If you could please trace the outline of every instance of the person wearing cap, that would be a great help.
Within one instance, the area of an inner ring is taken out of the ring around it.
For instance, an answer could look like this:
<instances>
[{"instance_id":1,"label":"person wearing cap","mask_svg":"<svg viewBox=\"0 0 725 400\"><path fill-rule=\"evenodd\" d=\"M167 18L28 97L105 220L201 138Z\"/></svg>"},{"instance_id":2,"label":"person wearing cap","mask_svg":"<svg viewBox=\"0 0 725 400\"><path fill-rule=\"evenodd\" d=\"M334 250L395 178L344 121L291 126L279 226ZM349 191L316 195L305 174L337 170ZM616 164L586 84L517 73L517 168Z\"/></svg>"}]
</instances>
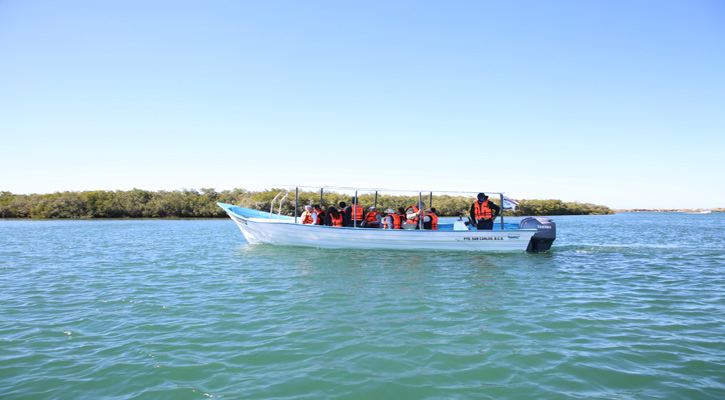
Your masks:
<instances>
[{"instance_id":1,"label":"person wearing cap","mask_svg":"<svg viewBox=\"0 0 725 400\"><path fill-rule=\"evenodd\" d=\"M383 229L401 229L401 219L402 221L401 215L397 214L400 212L397 212L392 209L387 209L385 212L385 217L382 219L383 223Z\"/></svg>"},{"instance_id":2,"label":"person wearing cap","mask_svg":"<svg viewBox=\"0 0 725 400\"><path fill-rule=\"evenodd\" d=\"M436 208L430 208L425 211L425 215L423 218L423 229L430 230L438 230L438 216L434 213L436 213Z\"/></svg>"},{"instance_id":3,"label":"person wearing cap","mask_svg":"<svg viewBox=\"0 0 725 400\"><path fill-rule=\"evenodd\" d=\"M492 230L494 221L500 212L500 207L488 200L488 196L483 193L479 193L477 196L477 201L471 205L470 214L471 219L479 230Z\"/></svg>"},{"instance_id":4,"label":"person wearing cap","mask_svg":"<svg viewBox=\"0 0 725 400\"><path fill-rule=\"evenodd\" d=\"M381 228L382 218L380 214L375 206L370 206L368 212L364 216L362 224L362 228Z\"/></svg>"},{"instance_id":5,"label":"person wearing cap","mask_svg":"<svg viewBox=\"0 0 725 400\"><path fill-rule=\"evenodd\" d=\"M302 224L307 224L316 225L317 223L317 219L318 215L314 212L313 213L313 208L310 204L305 206L305 211L303 212L301 216L302 220Z\"/></svg>"}]
</instances>

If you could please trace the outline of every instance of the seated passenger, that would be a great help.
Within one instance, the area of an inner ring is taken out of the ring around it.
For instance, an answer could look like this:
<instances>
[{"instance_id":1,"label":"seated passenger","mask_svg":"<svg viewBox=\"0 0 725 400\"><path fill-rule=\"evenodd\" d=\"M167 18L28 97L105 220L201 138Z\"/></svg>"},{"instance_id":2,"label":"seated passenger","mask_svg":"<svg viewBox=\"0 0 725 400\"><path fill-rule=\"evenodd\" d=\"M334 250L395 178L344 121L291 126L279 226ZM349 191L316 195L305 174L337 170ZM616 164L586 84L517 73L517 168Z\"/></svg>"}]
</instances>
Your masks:
<instances>
[{"instance_id":1,"label":"seated passenger","mask_svg":"<svg viewBox=\"0 0 725 400\"><path fill-rule=\"evenodd\" d=\"M326 224L324 224L328 226L339 227L343 227L343 216L339 213L337 209L333 207L329 207L326 213Z\"/></svg>"},{"instance_id":2,"label":"seated passenger","mask_svg":"<svg viewBox=\"0 0 725 400\"><path fill-rule=\"evenodd\" d=\"M310 204L305 206L305 211L301 214L302 224L307 224L316 225L317 223L317 214L313 212L313 208Z\"/></svg>"},{"instance_id":3,"label":"seated passenger","mask_svg":"<svg viewBox=\"0 0 725 400\"><path fill-rule=\"evenodd\" d=\"M364 228L380 228L381 226L382 218L380 214L375 206L371 206L368 212L364 216L363 221L361 226Z\"/></svg>"},{"instance_id":4,"label":"seated passenger","mask_svg":"<svg viewBox=\"0 0 725 400\"><path fill-rule=\"evenodd\" d=\"M405 210L403 207L399 207L396 213L400 221L401 227L402 230L403 228L403 224L405 221Z\"/></svg>"},{"instance_id":5,"label":"seated passenger","mask_svg":"<svg viewBox=\"0 0 725 400\"><path fill-rule=\"evenodd\" d=\"M430 208L426 210L425 215L423 219L423 229L432 230L438 230L438 216L435 214L436 210L435 208Z\"/></svg>"},{"instance_id":6,"label":"seated passenger","mask_svg":"<svg viewBox=\"0 0 725 400\"><path fill-rule=\"evenodd\" d=\"M350 222L350 218L351 210L349 206L347 206L345 202L340 202L339 205L339 211L340 215L343 217L343 226L347 226Z\"/></svg>"},{"instance_id":7,"label":"seated passenger","mask_svg":"<svg viewBox=\"0 0 725 400\"><path fill-rule=\"evenodd\" d=\"M387 209L385 212L385 216L383 219L383 229L401 229L401 216L395 211L391 209Z\"/></svg>"},{"instance_id":8,"label":"seated passenger","mask_svg":"<svg viewBox=\"0 0 725 400\"><path fill-rule=\"evenodd\" d=\"M347 218L345 226L352 227L361 227L363 220L363 216L364 212L363 207L359 205L356 198L352 197L350 201L350 205L346 209Z\"/></svg>"},{"instance_id":9,"label":"seated passenger","mask_svg":"<svg viewBox=\"0 0 725 400\"><path fill-rule=\"evenodd\" d=\"M403 224L403 229L419 229L419 218L422 216L425 205L423 202L419 202L415 205L412 205L406 208L405 211L406 220Z\"/></svg>"},{"instance_id":10,"label":"seated passenger","mask_svg":"<svg viewBox=\"0 0 725 400\"><path fill-rule=\"evenodd\" d=\"M317 204L313 206L314 210L314 212L317 216L317 220L316 224L319 225L323 225L325 224L325 220L326 214L325 212L319 204Z\"/></svg>"}]
</instances>

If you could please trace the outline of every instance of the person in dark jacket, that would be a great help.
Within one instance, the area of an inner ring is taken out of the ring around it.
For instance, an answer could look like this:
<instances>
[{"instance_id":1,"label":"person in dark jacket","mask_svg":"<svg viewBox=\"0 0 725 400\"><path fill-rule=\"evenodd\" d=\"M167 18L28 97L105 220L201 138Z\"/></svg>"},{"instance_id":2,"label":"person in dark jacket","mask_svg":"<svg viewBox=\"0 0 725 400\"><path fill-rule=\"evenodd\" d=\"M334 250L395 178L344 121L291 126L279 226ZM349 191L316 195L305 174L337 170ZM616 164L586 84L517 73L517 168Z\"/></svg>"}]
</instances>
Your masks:
<instances>
[{"instance_id":1,"label":"person in dark jacket","mask_svg":"<svg viewBox=\"0 0 725 400\"><path fill-rule=\"evenodd\" d=\"M478 230L492 230L494 221L500 212L500 207L492 202L488 201L488 197L483 193L479 193L477 196L477 201L471 205L470 214L471 219L476 226Z\"/></svg>"},{"instance_id":2,"label":"person in dark jacket","mask_svg":"<svg viewBox=\"0 0 725 400\"><path fill-rule=\"evenodd\" d=\"M358 198L352 197L350 200L350 204L345 208L345 212L347 217L345 226L352 227L361 227L363 222L364 210L362 206L360 206Z\"/></svg>"},{"instance_id":3,"label":"person in dark jacket","mask_svg":"<svg viewBox=\"0 0 725 400\"><path fill-rule=\"evenodd\" d=\"M340 202L339 205L339 212L341 216L342 214L343 220L343 226L349 226L351 223L350 219L351 209L345 202Z\"/></svg>"},{"instance_id":4,"label":"person in dark jacket","mask_svg":"<svg viewBox=\"0 0 725 400\"><path fill-rule=\"evenodd\" d=\"M326 214L323 208L319 204L315 204L313 208L314 208L314 213L318 214L317 215L317 225L325 225L326 218Z\"/></svg>"}]
</instances>

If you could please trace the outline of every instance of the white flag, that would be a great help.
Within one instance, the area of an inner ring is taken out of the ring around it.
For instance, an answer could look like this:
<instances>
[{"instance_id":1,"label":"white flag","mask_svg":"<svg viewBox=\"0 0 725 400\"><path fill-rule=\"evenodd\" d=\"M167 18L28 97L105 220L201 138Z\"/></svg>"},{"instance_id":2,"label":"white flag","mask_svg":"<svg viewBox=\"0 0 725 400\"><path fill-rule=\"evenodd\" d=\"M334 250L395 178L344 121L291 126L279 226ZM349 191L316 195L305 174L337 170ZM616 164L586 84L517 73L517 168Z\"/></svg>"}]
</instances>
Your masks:
<instances>
[{"instance_id":1,"label":"white flag","mask_svg":"<svg viewBox=\"0 0 725 400\"><path fill-rule=\"evenodd\" d=\"M505 196L504 197L504 204L503 206L504 210L513 210L515 213L515 208L520 204Z\"/></svg>"}]
</instances>

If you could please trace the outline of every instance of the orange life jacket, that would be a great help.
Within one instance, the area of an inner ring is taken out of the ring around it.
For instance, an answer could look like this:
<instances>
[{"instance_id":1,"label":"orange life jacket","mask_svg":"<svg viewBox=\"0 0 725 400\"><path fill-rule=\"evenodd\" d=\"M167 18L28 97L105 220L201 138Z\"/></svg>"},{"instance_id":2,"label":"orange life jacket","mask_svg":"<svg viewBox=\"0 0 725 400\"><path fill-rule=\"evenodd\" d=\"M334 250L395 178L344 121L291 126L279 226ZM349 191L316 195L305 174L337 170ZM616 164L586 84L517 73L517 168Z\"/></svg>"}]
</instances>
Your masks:
<instances>
[{"instance_id":1,"label":"orange life jacket","mask_svg":"<svg viewBox=\"0 0 725 400\"><path fill-rule=\"evenodd\" d=\"M351 221L355 221L362 222L363 218L363 207L358 204L352 204L351 206L350 204L351 212Z\"/></svg>"},{"instance_id":2,"label":"orange life jacket","mask_svg":"<svg viewBox=\"0 0 725 400\"><path fill-rule=\"evenodd\" d=\"M401 219L399 215L393 214L387 214L385 218L383 220L383 228L386 229L390 229L387 224L387 216L391 216L393 220L393 228L391 229L401 229Z\"/></svg>"},{"instance_id":3,"label":"orange life jacket","mask_svg":"<svg viewBox=\"0 0 725 400\"><path fill-rule=\"evenodd\" d=\"M476 202L474 203L474 207L475 217L477 220L482 219L489 219L493 217L493 213L489 205L489 201L487 200L482 203Z\"/></svg>"},{"instance_id":4,"label":"orange life jacket","mask_svg":"<svg viewBox=\"0 0 725 400\"><path fill-rule=\"evenodd\" d=\"M302 223L305 224L312 224L313 222L312 213L310 212L305 211L302 216Z\"/></svg>"},{"instance_id":5,"label":"orange life jacket","mask_svg":"<svg viewBox=\"0 0 725 400\"><path fill-rule=\"evenodd\" d=\"M379 212L377 211L373 211L366 214L365 218L365 222L370 223L378 222L377 221L377 217L379 214Z\"/></svg>"},{"instance_id":6,"label":"orange life jacket","mask_svg":"<svg viewBox=\"0 0 725 400\"><path fill-rule=\"evenodd\" d=\"M431 212L425 214L430 217L431 221L426 223L425 221L424 224L424 229L438 230L438 219L437 215ZM425 226L430 226L428 227Z\"/></svg>"},{"instance_id":7,"label":"orange life jacket","mask_svg":"<svg viewBox=\"0 0 725 400\"><path fill-rule=\"evenodd\" d=\"M341 215L337 215L339 216L337 218L332 215L330 215L330 216L332 222L332 226L335 227L342 227L343 225L343 219Z\"/></svg>"},{"instance_id":8,"label":"orange life jacket","mask_svg":"<svg viewBox=\"0 0 725 400\"><path fill-rule=\"evenodd\" d=\"M415 224L417 224L419 219L418 216L417 216L412 219L407 219L407 216L406 219L406 223ZM406 217L408 213L408 210L412 208L415 213L416 211L416 214L419 210L417 206L413 205L406 208Z\"/></svg>"},{"instance_id":9,"label":"orange life jacket","mask_svg":"<svg viewBox=\"0 0 725 400\"><path fill-rule=\"evenodd\" d=\"M325 211L323 210L316 210L314 211L317 215L317 225L324 225L325 217Z\"/></svg>"}]
</instances>

